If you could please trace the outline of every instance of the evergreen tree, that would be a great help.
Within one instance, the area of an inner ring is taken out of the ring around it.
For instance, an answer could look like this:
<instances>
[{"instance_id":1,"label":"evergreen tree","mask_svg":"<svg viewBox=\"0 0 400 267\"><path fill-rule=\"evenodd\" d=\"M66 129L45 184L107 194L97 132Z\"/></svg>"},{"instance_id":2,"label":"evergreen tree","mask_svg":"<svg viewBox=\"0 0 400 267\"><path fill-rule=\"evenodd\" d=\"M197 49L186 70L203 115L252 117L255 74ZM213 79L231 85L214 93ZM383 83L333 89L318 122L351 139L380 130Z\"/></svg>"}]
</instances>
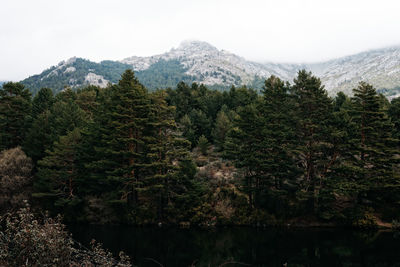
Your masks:
<instances>
[{"instance_id":1,"label":"evergreen tree","mask_svg":"<svg viewBox=\"0 0 400 267\"><path fill-rule=\"evenodd\" d=\"M231 128L232 127L232 123L230 119L223 109L221 109L221 110L217 115L217 117L212 132L212 136L215 144L218 149L219 150L223 150L223 148L225 141L227 133Z\"/></svg>"},{"instance_id":2,"label":"evergreen tree","mask_svg":"<svg viewBox=\"0 0 400 267\"><path fill-rule=\"evenodd\" d=\"M57 140L59 136L66 135L68 131L71 131L77 127L83 127L86 123L86 115L83 110L79 108L75 101L75 94L74 97L58 97L56 101L52 106L50 112L49 120L53 142Z\"/></svg>"},{"instance_id":3,"label":"evergreen tree","mask_svg":"<svg viewBox=\"0 0 400 267\"><path fill-rule=\"evenodd\" d=\"M262 187L261 182L264 176L262 165L265 156L265 152L262 144L263 142L263 137L261 134L263 126L263 119L257 108L260 104L254 103L238 109L237 115L234 121L234 125L228 133L225 145L225 151L224 156L234 161L235 166L241 170L243 177L243 182L242 189L248 196L249 206L250 210L254 207L259 208L259 198Z\"/></svg>"},{"instance_id":4,"label":"evergreen tree","mask_svg":"<svg viewBox=\"0 0 400 267\"><path fill-rule=\"evenodd\" d=\"M165 100L165 92L159 91L151 94L151 109L149 114L148 123L145 139L147 152L146 157L147 164L146 165L147 170L145 185L146 190L151 193L150 196L156 200L157 212L157 219L162 221L165 217L165 211L166 207L172 205L171 198L173 194L173 189L170 184L175 184L173 180L177 179L177 175L179 170L179 161L188 159L188 149L191 143L180 137L177 132L177 127L174 118L174 113L175 107L168 106Z\"/></svg>"},{"instance_id":5,"label":"evergreen tree","mask_svg":"<svg viewBox=\"0 0 400 267\"><path fill-rule=\"evenodd\" d=\"M193 148L196 143L197 139L196 138L196 129L194 125L193 125L189 116L188 115L184 115L180 121L179 124L180 131L181 131L183 136L189 141L190 141Z\"/></svg>"},{"instance_id":6,"label":"evergreen tree","mask_svg":"<svg viewBox=\"0 0 400 267\"><path fill-rule=\"evenodd\" d=\"M79 107L86 113L86 117L89 119L93 119L94 115L94 113L99 103L97 102L99 94L102 89L96 86L91 85L89 86L84 88L77 91L77 97L76 102Z\"/></svg>"},{"instance_id":7,"label":"evergreen tree","mask_svg":"<svg viewBox=\"0 0 400 267\"><path fill-rule=\"evenodd\" d=\"M106 182L113 187L113 192L117 193L112 198L116 201L121 200L130 204L138 203L139 197L139 192L144 190L143 172L145 155L144 148L144 132L147 126L150 107L149 97L146 89L138 81L131 70L127 70L123 74L119 83L110 89L110 99L105 101L106 106L100 110L104 114L97 114L92 129L93 137L101 138L98 140L92 139L95 144L95 148L96 155L88 166L93 170L96 177L102 181Z\"/></svg>"},{"instance_id":8,"label":"evergreen tree","mask_svg":"<svg viewBox=\"0 0 400 267\"><path fill-rule=\"evenodd\" d=\"M209 143L207 139L204 135L201 135L198 140L197 145L202 155L207 155L208 153Z\"/></svg>"},{"instance_id":9,"label":"evergreen tree","mask_svg":"<svg viewBox=\"0 0 400 267\"><path fill-rule=\"evenodd\" d=\"M85 177L80 175L80 171L82 164L79 153L79 148L82 138L80 133L80 129L76 128L69 132L65 136L61 136L54 144L52 150L47 150L46 155L43 159L38 161L39 168L34 183L34 192L33 197L40 201L40 204L49 210L55 213L62 212L65 220L79 221L79 219L82 215L82 211L79 206L83 203L82 197L79 193L80 190L84 189L81 180Z\"/></svg>"},{"instance_id":10,"label":"evergreen tree","mask_svg":"<svg viewBox=\"0 0 400 267\"><path fill-rule=\"evenodd\" d=\"M396 146L397 140L392 137L392 132L393 126L383 108L383 103L373 87L365 82L361 82L358 87L353 90L354 96L352 99L352 122L355 127L351 142L353 149L353 159L352 157L353 166L357 171L358 182L364 186L364 190L380 191L383 187L391 185L398 185L398 180L394 168L395 164L398 163Z\"/></svg>"},{"instance_id":11,"label":"evergreen tree","mask_svg":"<svg viewBox=\"0 0 400 267\"><path fill-rule=\"evenodd\" d=\"M34 119L36 118L45 111L50 109L54 101L54 98L52 90L48 88L42 88L38 92L33 99L32 104L32 118Z\"/></svg>"},{"instance_id":12,"label":"evergreen tree","mask_svg":"<svg viewBox=\"0 0 400 267\"><path fill-rule=\"evenodd\" d=\"M188 115L195 131L195 140L199 140L197 139L202 135L204 135L207 139L211 139L211 131L212 119L207 117L207 116L202 110L198 109L193 109Z\"/></svg>"},{"instance_id":13,"label":"evergreen tree","mask_svg":"<svg viewBox=\"0 0 400 267\"><path fill-rule=\"evenodd\" d=\"M53 134L51 128L50 119L51 115L50 110L44 111L35 118L31 126L28 131L23 147L29 157L31 157L33 162L36 164L38 160L42 159L45 155L45 151L51 149L56 138Z\"/></svg>"},{"instance_id":14,"label":"evergreen tree","mask_svg":"<svg viewBox=\"0 0 400 267\"><path fill-rule=\"evenodd\" d=\"M394 125L393 131L393 135L396 139L400 139L400 97L399 97L392 100L389 108L388 111L389 116L391 120ZM399 143L398 146L400 145Z\"/></svg>"},{"instance_id":15,"label":"evergreen tree","mask_svg":"<svg viewBox=\"0 0 400 267\"><path fill-rule=\"evenodd\" d=\"M31 105L31 95L28 89L27 89L20 83L9 82L4 84L0 90L0 150L17 147L23 143L30 119Z\"/></svg>"},{"instance_id":16,"label":"evergreen tree","mask_svg":"<svg viewBox=\"0 0 400 267\"><path fill-rule=\"evenodd\" d=\"M332 101L328 96L326 91L322 85L320 79L314 76L309 72L302 70L298 74L292 87L292 93L296 102L297 138L297 149L300 153L300 162L303 173L302 181L304 190L310 194L311 208L315 214L318 210L318 200L319 194L326 184L326 175L337 161L337 155L333 149L332 138L332 133L334 131L331 126L333 110Z\"/></svg>"},{"instance_id":17,"label":"evergreen tree","mask_svg":"<svg viewBox=\"0 0 400 267\"><path fill-rule=\"evenodd\" d=\"M284 184L293 184L297 173L295 158L296 154L294 151L295 147L295 136L294 105L293 100L289 94L289 84L286 84L275 76L272 76L265 81L263 92L264 99L260 107L260 111L264 120L262 132L260 133L263 137L262 145L266 155L262 164L263 171L268 177L266 182L269 188L273 187L276 190L284 190Z\"/></svg>"},{"instance_id":18,"label":"evergreen tree","mask_svg":"<svg viewBox=\"0 0 400 267\"><path fill-rule=\"evenodd\" d=\"M38 92L33 99L32 104L32 122L30 127L27 131L26 138L23 147L26 152L32 159L36 166L37 161L45 156L45 150L50 149L53 143L56 139L51 131L51 127L50 122L51 114L50 110L54 102L54 97L51 89L47 88L42 88Z\"/></svg>"},{"instance_id":19,"label":"evergreen tree","mask_svg":"<svg viewBox=\"0 0 400 267\"><path fill-rule=\"evenodd\" d=\"M81 138L80 130L77 128L69 132L65 136L61 136L57 142L55 142L52 150L47 150L44 158L38 162L39 166L39 171L37 174L38 179L35 184L37 192L53 195L57 196L57 200L64 199L71 199L76 197L78 173L78 162L79 158L78 153L78 148Z\"/></svg>"}]
</instances>

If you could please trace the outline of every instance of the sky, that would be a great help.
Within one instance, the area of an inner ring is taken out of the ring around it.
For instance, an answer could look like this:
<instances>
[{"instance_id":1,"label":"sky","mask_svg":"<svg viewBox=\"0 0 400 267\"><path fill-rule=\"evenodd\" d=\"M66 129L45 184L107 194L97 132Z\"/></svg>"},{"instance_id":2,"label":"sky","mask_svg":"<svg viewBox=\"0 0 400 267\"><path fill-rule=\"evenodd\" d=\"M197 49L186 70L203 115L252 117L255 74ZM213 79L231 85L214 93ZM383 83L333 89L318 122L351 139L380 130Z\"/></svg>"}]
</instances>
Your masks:
<instances>
[{"instance_id":1,"label":"sky","mask_svg":"<svg viewBox=\"0 0 400 267\"><path fill-rule=\"evenodd\" d=\"M185 40L198 40L207 42L220 49L226 50L253 61L262 62L278 62L301 63L317 62L348 55L371 49L396 45L400 45L400 0L329 0L196 0L65 0L1 0L0 5L0 80L8 80L17 81L39 73L63 60L76 56L98 62L102 60L118 60L132 56L149 56L166 52L175 47Z\"/></svg>"}]
</instances>

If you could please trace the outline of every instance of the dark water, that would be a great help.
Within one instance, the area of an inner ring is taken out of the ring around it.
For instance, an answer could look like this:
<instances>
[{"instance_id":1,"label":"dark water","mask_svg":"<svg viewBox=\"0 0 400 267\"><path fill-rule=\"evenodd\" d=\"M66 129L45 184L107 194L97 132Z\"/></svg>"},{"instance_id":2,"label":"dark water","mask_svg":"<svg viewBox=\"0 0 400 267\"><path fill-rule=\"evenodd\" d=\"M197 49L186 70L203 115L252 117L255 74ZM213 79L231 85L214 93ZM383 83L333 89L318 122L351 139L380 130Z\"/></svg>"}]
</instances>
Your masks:
<instances>
[{"instance_id":1,"label":"dark water","mask_svg":"<svg viewBox=\"0 0 400 267\"><path fill-rule=\"evenodd\" d=\"M121 250L125 251L131 258L134 266L189 266L193 265L198 266L281 266L285 263L289 266L400 266L400 233L388 231L360 231L337 229L283 229L228 228L220 228L208 230L202 229L152 228L141 228L118 226L69 226L74 238L86 245L93 238L103 243L104 247L115 253Z\"/></svg>"}]
</instances>

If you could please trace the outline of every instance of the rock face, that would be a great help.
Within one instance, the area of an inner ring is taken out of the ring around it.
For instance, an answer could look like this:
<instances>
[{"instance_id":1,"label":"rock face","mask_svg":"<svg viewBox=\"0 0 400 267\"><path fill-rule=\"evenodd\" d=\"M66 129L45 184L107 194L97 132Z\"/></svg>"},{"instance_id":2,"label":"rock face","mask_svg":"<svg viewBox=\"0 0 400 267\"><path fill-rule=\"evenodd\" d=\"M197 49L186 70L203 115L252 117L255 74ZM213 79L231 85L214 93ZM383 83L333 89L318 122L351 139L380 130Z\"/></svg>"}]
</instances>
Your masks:
<instances>
[{"instance_id":1,"label":"rock face","mask_svg":"<svg viewBox=\"0 0 400 267\"><path fill-rule=\"evenodd\" d=\"M351 93L352 88L356 87L359 81L364 81L373 85L378 89L387 89L393 92L385 92L387 93L398 94L400 86L400 46L398 47L394 47L369 51L317 64L310 65L309 67L316 75L320 77L327 90L332 94L342 91L348 94Z\"/></svg>"},{"instance_id":2,"label":"rock face","mask_svg":"<svg viewBox=\"0 0 400 267\"><path fill-rule=\"evenodd\" d=\"M95 74L96 73L89 72L85 77L85 82L89 83L87 84L98 86L102 88L105 88L109 82L110 81L106 80L103 76Z\"/></svg>"},{"instance_id":3,"label":"rock face","mask_svg":"<svg viewBox=\"0 0 400 267\"><path fill-rule=\"evenodd\" d=\"M154 64L161 60L169 61L172 60L178 60L186 70L185 74L189 76L196 77L196 81L208 85L222 85L226 86L246 84L251 84L256 76L262 78L274 75L278 76L286 80L292 79L297 71L303 65L293 64L274 64L272 63L264 64L248 61L243 58L224 50L219 50L213 46L205 42L197 41L184 41L177 49L172 49L166 53L149 57L137 57L135 56L124 59L120 62L131 65L135 71L142 71L147 69Z\"/></svg>"},{"instance_id":4,"label":"rock face","mask_svg":"<svg viewBox=\"0 0 400 267\"><path fill-rule=\"evenodd\" d=\"M207 85L223 85L228 86L246 84L244 85L252 84L256 77L263 79L267 78L271 75L275 75L287 81L292 81L299 69L306 69L312 71L315 75L319 76L329 93L333 95L340 91L350 94L352 89L357 86L358 82L363 81L371 83L378 89L384 90L383 92L388 95L400 94L400 47L395 47L373 50L354 55L315 64L297 64L259 63L248 61L243 58L223 50L219 50L208 43L197 41L185 41L178 48L172 49L166 53L149 57L130 57L123 60L121 62L132 65L133 69L138 71L142 71L157 63L160 60L178 60L185 68L185 74L195 77L197 82L203 83Z\"/></svg>"},{"instance_id":5,"label":"rock face","mask_svg":"<svg viewBox=\"0 0 400 267\"><path fill-rule=\"evenodd\" d=\"M115 61L103 61L99 63L92 62L81 58L75 58L75 57L66 61L62 61L56 66L54 66L44 71L40 74L32 76L22 81L21 82L35 94L41 88L45 87L50 88L57 92L61 91L66 87L76 88L88 85L95 85L101 87L106 87L109 82L113 83L117 82L124 70L131 68L131 66Z\"/></svg>"},{"instance_id":6,"label":"rock face","mask_svg":"<svg viewBox=\"0 0 400 267\"><path fill-rule=\"evenodd\" d=\"M126 58L120 61L104 61L97 63L79 58L72 58L38 74L21 81L35 93L42 87L48 87L57 91L62 90L65 86L80 87L90 84L105 87L109 82L116 83L125 69L129 68L135 70L136 75L143 84L150 89L173 87L181 80L188 83L196 82L222 89L227 89L233 85L237 86L246 85L260 90L263 84L263 80L272 75L277 76L284 80L291 82L301 68L311 71L321 79L330 95L335 95L339 90L351 95L352 88L356 87L359 81L366 81L372 85L390 98L400 95L400 47L394 47L374 50L315 64L294 64L260 63L248 61L241 57L224 50L219 50L206 42L196 41L184 41L180 46L162 54L149 57L139 57L135 56Z\"/></svg>"}]
</instances>

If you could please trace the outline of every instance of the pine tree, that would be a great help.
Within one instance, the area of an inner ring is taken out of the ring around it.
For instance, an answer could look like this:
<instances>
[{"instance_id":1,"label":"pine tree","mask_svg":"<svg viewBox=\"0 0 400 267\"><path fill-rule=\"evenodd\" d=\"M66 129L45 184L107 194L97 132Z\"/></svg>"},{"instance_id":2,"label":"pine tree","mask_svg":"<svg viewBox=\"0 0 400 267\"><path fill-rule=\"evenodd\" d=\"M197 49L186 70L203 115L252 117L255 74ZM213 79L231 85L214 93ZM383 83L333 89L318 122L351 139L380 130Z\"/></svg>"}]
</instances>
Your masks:
<instances>
[{"instance_id":1,"label":"pine tree","mask_svg":"<svg viewBox=\"0 0 400 267\"><path fill-rule=\"evenodd\" d=\"M32 104L32 118L34 119L47 110L49 110L54 102L54 98L52 90L48 88L42 88L38 92L33 99Z\"/></svg>"},{"instance_id":2,"label":"pine tree","mask_svg":"<svg viewBox=\"0 0 400 267\"><path fill-rule=\"evenodd\" d=\"M191 142L192 147L194 147L196 143L197 139L196 138L196 129L188 115L184 115L179 122L179 127L182 134L187 140Z\"/></svg>"},{"instance_id":3,"label":"pine tree","mask_svg":"<svg viewBox=\"0 0 400 267\"><path fill-rule=\"evenodd\" d=\"M71 131L77 127L82 128L86 123L86 115L84 111L77 105L75 101L75 97L67 97L60 98L51 106L49 120L52 136L53 142L57 140L59 136L67 135L67 132Z\"/></svg>"},{"instance_id":4,"label":"pine tree","mask_svg":"<svg viewBox=\"0 0 400 267\"><path fill-rule=\"evenodd\" d=\"M77 91L77 97L76 102L79 107L86 113L86 117L91 120L93 119L94 115L94 113L99 103L98 102L98 97L102 89L96 86L91 85Z\"/></svg>"},{"instance_id":5,"label":"pine tree","mask_svg":"<svg viewBox=\"0 0 400 267\"><path fill-rule=\"evenodd\" d=\"M45 150L52 148L53 143L56 139L51 131L51 121L50 123L51 114L50 110L54 102L54 97L51 89L46 88L42 88L38 92L33 99L32 104L32 122L30 128L27 130L26 137L23 147L26 152L36 165L37 161L41 159L45 156Z\"/></svg>"},{"instance_id":6,"label":"pine tree","mask_svg":"<svg viewBox=\"0 0 400 267\"><path fill-rule=\"evenodd\" d=\"M31 105L31 95L28 89L27 89L20 83L9 82L4 84L0 92L0 150L17 147L23 143L30 119Z\"/></svg>"},{"instance_id":7,"label":"pine tree","mask_svg":"<svg viewBox=\"0 0 400 267\"><path fill-rule=\"evenodd\" d=\"M318 200L319 194L326 184L326 175L337 161L337 153L334 152L332 141L332 127L331 126L333 110L332 101L328 96L326 91L322 85L320 79L314 76L309 72L302 70L298 74L292 87L292 93L296 101L297 139L297 149L300 153L300 161L303 171L303 189L310 194L311 208L315 214L318 210Z\"/></svg>"},{"instance_id":8,"label":"pine tree","mask_svg":"<svg viewBox=\"0 0 400 267\"><path fill-rule=\"evenodd\" d=\"M139 200L139 192L144 190L143 185L145 152L144 149L144 132L147 126L150 107L149 97L146 89L138 81L131 70L127 70L123 74L118 84L113 86L106 90L102 100L103 106L96 113L94 121L90 127L91 142L94 146L95 154L87 167L92 170L94 178L99 182L108 185L108 187L113 193L112 200L116 202L121 201L130 204L137 204Z\"/></svg>"},{"instance_id":9,"label":"pine tree","mask_svg":"<svg viewBox=\"0 0 400 267\"><path fill-rule=\"evenodd\" d=\"M373 87L365 82L361 82L358 87L353 90L354 96L352 99L352 122L355 128L351 142L353 154L352 162L354 167L357 171L358 182L364 186L364 190L368 190L377 191L382 190L383 187L398 184L398 180L395 173L394 167L398 160L396 157L397 152L396 145L398 141L392 137L392 132L393 126L383 108L380 98Z\"/></svg>"},{"instance_id":10,"label":"pine tree","mask_svg":"<svg viewBox=\"0 0 400 267\"><path fill-rule=\"evenodd\" d=\"M241 170L243 177L242 190L248 195L249 207L250 209L259 207L259 200L260 192L262 188L261 182L265 176L261 167L265 156L265 152L262 145L263 137L261 134L263 126L263 119L257 108L259 106L257 102L238 109L236 117L234 121L234 125L228 133L225 145L225 157L232 160L237 168Z\"/></svg>"},{"instance_id":11,"label":"pine tree","mask_svg":"<svg viewBox=\"0 0 400 267\"><path fill-rule=\"evenodd\" d=\"M297 173L296 163L294 159L296 155L294 152L295 146L294 142L295 136L294 106L294 102L289 93L289 84L286 84L274 75L265 81L263 92L263 101L260 107L264 120L262 132L263 140L262 144L265 152L265 159L262 164L262 168L268 177L265 182L267 187L277 190L283 190L285 184L289 185L293 184Z\"/></svg>"},{"instance_id":12,"label":"pine tree","mask_svg":"<svg viewBox=\"0 0 400 267\"><path fill-rule=\"evenodd\" d=\"M175 107L166 105L165 96L165 92L159 91L151 94L151 109L149 114L148 125L145 138L146 150L146 165L147 171L145 183L146 190L151 193L153 199L156 195L157 217L159 221L165 219L165 210L167 206L171 205L171 198L173 194L173 189L170 184L175 184L173 180L177 179L177 175L179 168L180 161L188 159L188 149L190 146L190 142L178 136L177 127L174 118L174 113Z\"/></svg>"},{"instance_id":13,"label":"pine tree","mask_svg":"<svg viewBox=\"0 0 400 267\"><path fill-rule=\"evenodd\" d=\"M31 126L28 131L23 147L29 157L31 157L34 163L36 164L38 160L42 159L45 155L45 151L51 149L56 138L52 133L51 126L50 122L51 114L49 110L44 111L35 118Z\"/></svg>"},{"instance_id":14,"label":"pine tree","mask_svg":"<svg viewBox=\"0 0 400 267\"><path fill-rule=\"evenodd\" d=\"M75 103L74 97L57 97L57 101L53 102L47 90L41 90L34 100L34 106L35 110L32 115L34 119L30 127L27 131L26 138L23 147L26 151L27 155L29 155L35 163L44 157L46 150L51 150L54 142L58 141L59 137L64 135L78 127L83 128L87 123L86 115L82 109ZM72 91L71 94L75 94Z\"/></svg>"},{"instance_id":15,"label":"pine tree","mask_svg":"<svg viewBox=\"0 0 400 267\"><path fill-rule=\"evenodd\" d=\"M201 135L198 140L197 145L202 155L206 155L208 154L208 150L209 146L210 146L207 138L203 135Z\"/></svg>"},{"instance_id":16,"label":"pine tree","mask_svg":"<svg viewBox=\"0 0 400 267\"><path fill-rule=\"evenodd\" d=\"M39 170L37 174L38 178L35 185L37 192L58 196L57 199L71 199L75 197L76 193L76 184L78 177L78 162L79 158L78 153L78 148L81 138L80 130L77 128L69 132L65 136L61 136L57 142L55 142L52 150L47 150L44 158L38 162L39 166Z\"/></svg>"},{"instance_id":17,"label":"pine tree","mask_svg":"<svg viewBox=\"0 0 400 267\"><path fill-rule=\"evenodd\" d=\"M391 120L394 125L393 131L393 135L396 139L400 139L400 97L396 97L398 98L393 99L388 110L388 113ZM397 145L400 146L400 143Z\"/></svg>"},{"instance_id":18,"label":"pine tree","mask_svg":"<svg viewBox=\"0 0 400 267\"><path fill-rule=\"evenodd\" d=\"M224 110L220 109L222 110L218 112L214 127L212 131L212 136L215 144L218 150L223 150L223 147L225 142L226 136L228 132L231 128L232 127L232 123L230 119Z\"/></svg>"}]
</instances>

